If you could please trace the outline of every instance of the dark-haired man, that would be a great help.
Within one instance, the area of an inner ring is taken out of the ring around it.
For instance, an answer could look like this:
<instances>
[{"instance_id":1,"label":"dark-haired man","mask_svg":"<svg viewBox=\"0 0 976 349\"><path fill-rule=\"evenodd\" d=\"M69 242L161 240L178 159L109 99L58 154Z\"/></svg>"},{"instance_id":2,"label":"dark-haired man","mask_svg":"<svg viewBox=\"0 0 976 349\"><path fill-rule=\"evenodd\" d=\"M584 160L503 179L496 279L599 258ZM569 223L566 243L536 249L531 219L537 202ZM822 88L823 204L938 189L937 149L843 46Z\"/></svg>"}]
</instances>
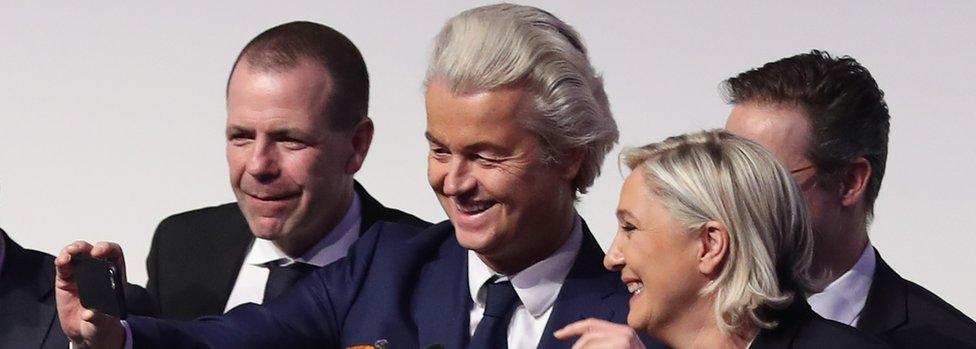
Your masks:
<instances>
[{"instance_id":1,"label":"dark-haired man","mask_svg":"<svg viewBox=\"0 0 976 349\"><path fill-rule=\"evenodd\" d=\"M226 151L232 187L238 202L178 214L163 220L156 231L147 263L149 278L147 287L158 306L158 315L165 318L190 319L205 315L217 315L240 304L249 302L260 303L278 295L305 273L345 256L349 246L376 221L390 221L423 227L429 224L405 213L383 207L352 179L365 159L373 134L373 125L367 114L369 83L365 64L356 46L339 32L321 24L306 22L292 22L268 29L247 44L234 63L227 87Z\"/></svg>"},{"instance_id":2,"label":"dark-haired man","mask_svg":"<svg viewBox=\"0 0 976 349\"><path fill-rule=\"evenodd\" d=\"M727 97L733 108L725 126L729 131L760 143L772 152L791 170L807 201L815 231L814 267L827 272L830 283L823 292L809 296L808 300L814 311L826 318L847 324L876 335L895 347L976 347L976 323L934 294L920 286L902 278L885 263L880 254L870 243L867 231L885 170L889 127L889 112L881 90L867 69L850 57L834 57L825 52L815 51L782 59L740 74L725 81Z\"/></svg>"}]
</instances>

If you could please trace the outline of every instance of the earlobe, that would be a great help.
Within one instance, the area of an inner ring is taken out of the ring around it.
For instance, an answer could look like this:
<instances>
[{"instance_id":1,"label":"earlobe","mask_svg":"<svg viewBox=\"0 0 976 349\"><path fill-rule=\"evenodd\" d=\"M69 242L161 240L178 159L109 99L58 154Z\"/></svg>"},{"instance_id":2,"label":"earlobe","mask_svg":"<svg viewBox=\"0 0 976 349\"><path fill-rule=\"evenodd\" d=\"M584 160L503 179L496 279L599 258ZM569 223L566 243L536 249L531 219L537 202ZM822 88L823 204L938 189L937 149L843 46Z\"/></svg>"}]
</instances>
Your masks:
<instances>
[{"instance_id":1,"label":"earlobe","mask_svg":"<svg viewBox=\"0 0 976 349\"><path fill-rule=\"evenodd\" d=\"M707 277L712 278L717 277L723 266L729 252L730 244L730 236L727 227L720 222L714 221L708 221L700 228L699 235L700 242L699 265L699 271Z\"/></svg>"},{"instance_id":2,"label":"earlobe","mask_svg":"<svg viewBox=\"0 0 976 349\"><path fill-rule=\"evenodd\" d=\"M841 195L841 202L843 206L853 206L862 200L866 192L868 183L870 179L873 170L869 162L863 156L850 161L843 178L843 183Z\"/></svg>"},{"instance_id":3,"label":"earlobe","mask_svg":"<svg viewBox=\"0 0 976 349\"><path fill-rule=\"evenodd\" d=\"M352 152L346 164L346 172L349 176L355 174L363 165L371 143L374 131L374 126L370 118L366 117L359 121L352 131L352 135L351 140L352 144Z\"/></svg>"}]
</instances>

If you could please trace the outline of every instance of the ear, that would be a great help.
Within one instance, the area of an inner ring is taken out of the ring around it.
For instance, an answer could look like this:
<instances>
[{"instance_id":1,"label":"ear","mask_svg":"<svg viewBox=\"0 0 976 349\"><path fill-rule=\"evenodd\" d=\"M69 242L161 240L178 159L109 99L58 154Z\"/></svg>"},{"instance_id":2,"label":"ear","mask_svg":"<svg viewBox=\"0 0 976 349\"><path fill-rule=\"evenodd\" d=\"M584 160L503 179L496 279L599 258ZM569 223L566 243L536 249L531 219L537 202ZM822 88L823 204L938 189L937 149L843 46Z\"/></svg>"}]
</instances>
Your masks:
<instances>
[{"instance_id":1,"label":"ear","mask_svg":"<svg viewBox=\"0 0 976 349\"><path fill-rule=\"evenodd\" d=\"M850 161L847 166L842 178L842 185L840 195L842 205L846 207L853 206L861 202L866 192L868 183L871 177L873 169L867 159L860 157Z\"/></svg>"},{"instance_id":2,"label":"ear","mask_svg":"<svg viewBox=\"0 0 976 349\"><path fill-rule=\"evenodd\" d=\"M362 166L364 162L370 146L374 131L374 126L370 118L365 117L354 127L351 139L353 152L346 162L346 174L351 175L355 174Z\"/></svg>"},{"instance_id":3,"label":"ear","mask_svg":"<svg viewBox=\"0 0 976 349\"><path fill-rule=\"evenodd\" d=\"M722 223L715 221L709 221L702 226L699 233L699 241L700 247L698 257L698 262L699 272L711 279L715 278L721 270L729 253L730 239L727 227Z\"/></svg>"},{"instance_id":4,"label":"ear","mask_svg":"<svg viewBox=\"0 0 976 349\"><path fill-rule=\"evenodd\" d=\"M580 169L583 158L583 150L578 148L570 151L565 154L565 158L564 162L560 165L563 169L561 177L566 180L571 181L575 179Z\"/></svg>"}]
</instances>

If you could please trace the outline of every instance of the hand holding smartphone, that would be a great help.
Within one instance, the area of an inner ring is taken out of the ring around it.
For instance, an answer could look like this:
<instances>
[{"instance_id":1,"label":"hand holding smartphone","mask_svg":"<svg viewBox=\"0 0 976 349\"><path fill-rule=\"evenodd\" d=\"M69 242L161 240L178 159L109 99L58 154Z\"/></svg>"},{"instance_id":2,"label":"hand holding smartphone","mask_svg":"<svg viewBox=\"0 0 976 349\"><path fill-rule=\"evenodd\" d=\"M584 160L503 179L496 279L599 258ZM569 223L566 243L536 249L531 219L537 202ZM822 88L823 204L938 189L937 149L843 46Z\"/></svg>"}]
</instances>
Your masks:
<instances>
[{"instance_id":1,"label":"hand holding smartphone","mask_svg":"<svg viewBox=\"0 0 976 349\"><path fill-rule=\"evenodd\" d=\"M127 318L127 310L125 304L125 286L119 269L110 261L88 257L76 257L72 262L74 269L74 278L78 288L78 292L81 303L84 307L93 310L122 319Z\"/></svg>"}]
</instances>

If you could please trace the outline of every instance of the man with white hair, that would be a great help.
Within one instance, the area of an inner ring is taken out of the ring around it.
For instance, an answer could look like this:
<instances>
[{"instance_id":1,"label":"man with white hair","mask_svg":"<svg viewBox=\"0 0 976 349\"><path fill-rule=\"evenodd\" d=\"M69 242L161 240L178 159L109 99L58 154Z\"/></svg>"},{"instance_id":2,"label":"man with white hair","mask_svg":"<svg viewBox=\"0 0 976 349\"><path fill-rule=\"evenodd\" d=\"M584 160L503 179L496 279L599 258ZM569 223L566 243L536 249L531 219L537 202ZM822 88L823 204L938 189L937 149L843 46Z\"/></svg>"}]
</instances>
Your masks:
<instances>
[{"instance_id":1,"label":"man with white hair","mask_svg":"<svg viewBox=\"0 0 976 349\"><path fill-rule=\"evenodd\" d=\"M551 14L532 7L502 4L471 9L449 20L436 39L433 57L426 79L427 137L430 145L428 179L450 220L416 234L416 228L392 223L377 225L354 244L347 258L313 273L284 295L262 306L243 305L220 317L185 324L131 316L125 329L115 319L83 309L69 292L62 292L62 325L75 342L85 346L115 348L125 345L160 347L223 347L227 348L389 346L395 347L498 348L514 347L569 348L574 340L558 340L553 332L582 318L595 318L621 323L626 319L629 295L617 273L602 269L603 252L574 208L575 201L593 182L618 135L600 79L590 65L584 45L575 30ZM122 256L118 245L104 243L94 247L80 242L64 248L58 263L62 283L70 285L70 258L88 253L101 258Z\"/></svg>"}]
</instances>

